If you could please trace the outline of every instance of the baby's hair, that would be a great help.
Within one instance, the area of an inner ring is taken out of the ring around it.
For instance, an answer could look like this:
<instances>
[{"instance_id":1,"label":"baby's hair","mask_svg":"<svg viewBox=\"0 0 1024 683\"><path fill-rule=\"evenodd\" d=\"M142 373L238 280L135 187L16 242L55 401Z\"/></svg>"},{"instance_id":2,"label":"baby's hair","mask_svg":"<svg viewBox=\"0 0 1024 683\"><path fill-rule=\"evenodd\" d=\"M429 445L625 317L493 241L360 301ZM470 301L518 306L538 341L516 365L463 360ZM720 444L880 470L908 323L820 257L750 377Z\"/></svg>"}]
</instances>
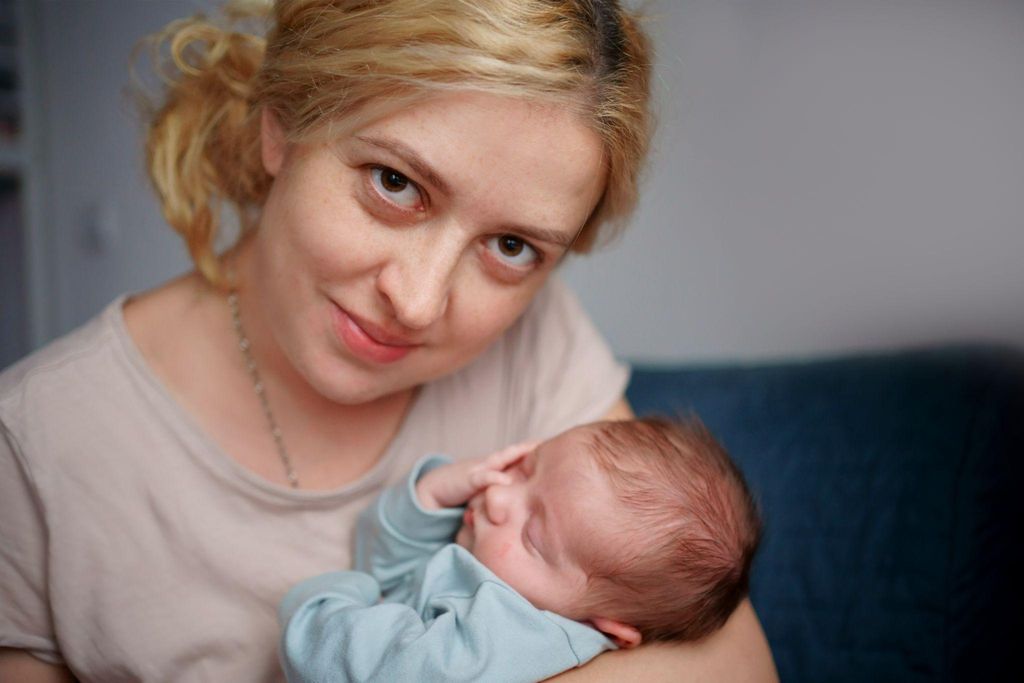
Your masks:
<instances>
[{"instance_id":1,"label":"baby's hair","mask_svg":"<svg viewBox=\"0 0 1024 683\"><path fill-rule=\"evenodd\" d=\"M600 469L607 473L614 493L625 507L627 520L615 551L600 553L579 549L589 579L586 612L627 623L638 629L645 641L698 640L721 627L748 591L752 560L760 540L763 525L756 505L738 467L697 417L671 421L659 418L597 423L591 433L593 453Z\"/></svg>"}]
</instances>

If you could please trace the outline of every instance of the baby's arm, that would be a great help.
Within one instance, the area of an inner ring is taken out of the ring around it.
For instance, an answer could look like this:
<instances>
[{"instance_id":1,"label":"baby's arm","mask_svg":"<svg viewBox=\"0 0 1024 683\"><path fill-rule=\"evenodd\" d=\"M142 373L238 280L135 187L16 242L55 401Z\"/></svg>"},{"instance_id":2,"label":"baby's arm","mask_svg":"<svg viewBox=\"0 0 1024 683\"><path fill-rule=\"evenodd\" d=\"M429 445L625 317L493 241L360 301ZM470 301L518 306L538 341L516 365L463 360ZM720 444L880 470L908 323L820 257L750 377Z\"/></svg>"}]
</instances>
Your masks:
<instances>
[{"instance_id":1,"label":"baby's arm","mask_svg":"<svg viewBox=\"0 0 1024 683\"><path fill-rule=\"evenodd\" d=\"M382 493L358 518L356 533L354 568L371 574L379 583L383 592L389 594L395 589L437 550L452 541L461 524L461 507L476 491L509 476L500 471L532 449L534 444L519 444L491 455L453 463L439 455L422 458L403 481Z\"/></svg>"},{"instance_id":2,"label":"baby's arm","mask_svg":"<svg viewBox=\"0 0 1024 683\"><path fill-rule=\"evenodd\" d=\"M449 545L429 562L423 587L411 602L419 607L393 603L378 604L380 593L375 580L362 572L338 572L310 579L292 589L281 604L280 617L285 626L281 651L284 668L290 683L310 681L406 681L425 680L464 681L499 680L508 683L538 681L578 665L613 645L597 631L538 609L487 572L461 548Z\"/></svg>"},{"instance_id":3,"label":"baby's arm","mask_svg":"<svg viewBox=\"0 0 1024 683\"><path fill-rule=\"evenodd\" d=\"M441 456L428 456L418 461L406 478L384 492L361 513L357 521L353 568L371 575L379 583L381 591L389 595L404 585L403 593L395 595L396 599L403 599L408 591L408 580L431 555L451 540L461 524L461 511L456 509L439 509L429 510L418 503L415 490L417 480L435 468L444 468L449 461Z\"/></svg>"}]
</instances>

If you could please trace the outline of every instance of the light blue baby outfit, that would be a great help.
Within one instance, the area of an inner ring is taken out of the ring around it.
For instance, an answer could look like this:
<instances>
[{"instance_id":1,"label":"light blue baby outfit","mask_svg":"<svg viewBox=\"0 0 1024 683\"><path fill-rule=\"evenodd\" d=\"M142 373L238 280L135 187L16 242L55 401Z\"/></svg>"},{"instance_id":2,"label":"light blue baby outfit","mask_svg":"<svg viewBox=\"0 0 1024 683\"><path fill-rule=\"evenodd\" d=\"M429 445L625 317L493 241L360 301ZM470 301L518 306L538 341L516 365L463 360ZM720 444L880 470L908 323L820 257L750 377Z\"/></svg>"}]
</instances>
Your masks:
<instances>
[{"instance_id":1,"label":"light blue baby outfit","mask_svg":"<svg viewBox=\"0 0 1024 683\"><path fill-rule=\"evenodd\" d=\"M290 682L380 681L390 683L416 682L492 681L506 683L539 681L582 664L615 645L598 630L545 610L539 610L466 551L451 542L461 523L463 508L427 511L418 504L414 486L420 476L449 460L439 456L422 457L405 481L385 491L358 519L355 564L358 571L339 571L308 579L295 586L284 598L278 612L284 629L281 652L284 669Z\"/></svg>"}]
</instances>

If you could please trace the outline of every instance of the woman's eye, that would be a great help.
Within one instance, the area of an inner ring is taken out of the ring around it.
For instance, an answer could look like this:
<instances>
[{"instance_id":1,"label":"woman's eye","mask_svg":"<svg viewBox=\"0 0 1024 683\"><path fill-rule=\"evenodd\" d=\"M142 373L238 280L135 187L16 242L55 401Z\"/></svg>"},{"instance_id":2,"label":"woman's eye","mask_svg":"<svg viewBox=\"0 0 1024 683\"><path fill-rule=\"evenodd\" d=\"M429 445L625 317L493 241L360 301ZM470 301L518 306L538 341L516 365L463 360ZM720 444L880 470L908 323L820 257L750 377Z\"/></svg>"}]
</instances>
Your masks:
<instances>
[{"instance_id":1,"label":"woman's eye","mask_svg":"<svg viewBox=\"0 0 1024 683\"><path fill-rule=\"evenodd\" d=\"M498 256L500 260L509 265L518 268L528 267L538 261L539 255L535 249L523 240L511 234L506 234L487 239L486 247Z\"/></svg>"},{"instance_id":2,"label":"woman's eye","mask_svg":"<svg viewBox=\"0 0 1024 683\"><path fill-rule=\"evenodd\" d=\"M372 167L371 176L375 189L384 199L393 203L402 208L409 209L417 208L422 202L422 196L418 187L414 182L399 172L387 167Z\"/></svg>"}]
</instances>

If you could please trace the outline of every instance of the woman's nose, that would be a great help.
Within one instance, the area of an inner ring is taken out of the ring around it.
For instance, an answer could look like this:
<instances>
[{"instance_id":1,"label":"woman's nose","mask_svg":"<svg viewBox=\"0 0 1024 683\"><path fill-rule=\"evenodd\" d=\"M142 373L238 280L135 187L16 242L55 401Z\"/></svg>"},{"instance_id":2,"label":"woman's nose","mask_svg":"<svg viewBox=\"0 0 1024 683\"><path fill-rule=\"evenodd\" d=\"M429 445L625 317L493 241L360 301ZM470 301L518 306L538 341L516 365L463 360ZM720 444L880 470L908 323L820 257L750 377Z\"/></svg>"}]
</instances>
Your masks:
<instances>
[{"instance_id":1,"label":"woman's nose","mask_svg":"<svg viewBox=\"0 0 1024 683\"><path fill-rule=\"evenodd\" d=\"M401 254L397 254L382 267L377 276L377 288L390 305L397 321L405 327L418 330L426 328L443 316L447 309L456 268L462 252L462 246L454 240L422 240L421 248L413 248Z\"/></svg>"}]
</instances>

